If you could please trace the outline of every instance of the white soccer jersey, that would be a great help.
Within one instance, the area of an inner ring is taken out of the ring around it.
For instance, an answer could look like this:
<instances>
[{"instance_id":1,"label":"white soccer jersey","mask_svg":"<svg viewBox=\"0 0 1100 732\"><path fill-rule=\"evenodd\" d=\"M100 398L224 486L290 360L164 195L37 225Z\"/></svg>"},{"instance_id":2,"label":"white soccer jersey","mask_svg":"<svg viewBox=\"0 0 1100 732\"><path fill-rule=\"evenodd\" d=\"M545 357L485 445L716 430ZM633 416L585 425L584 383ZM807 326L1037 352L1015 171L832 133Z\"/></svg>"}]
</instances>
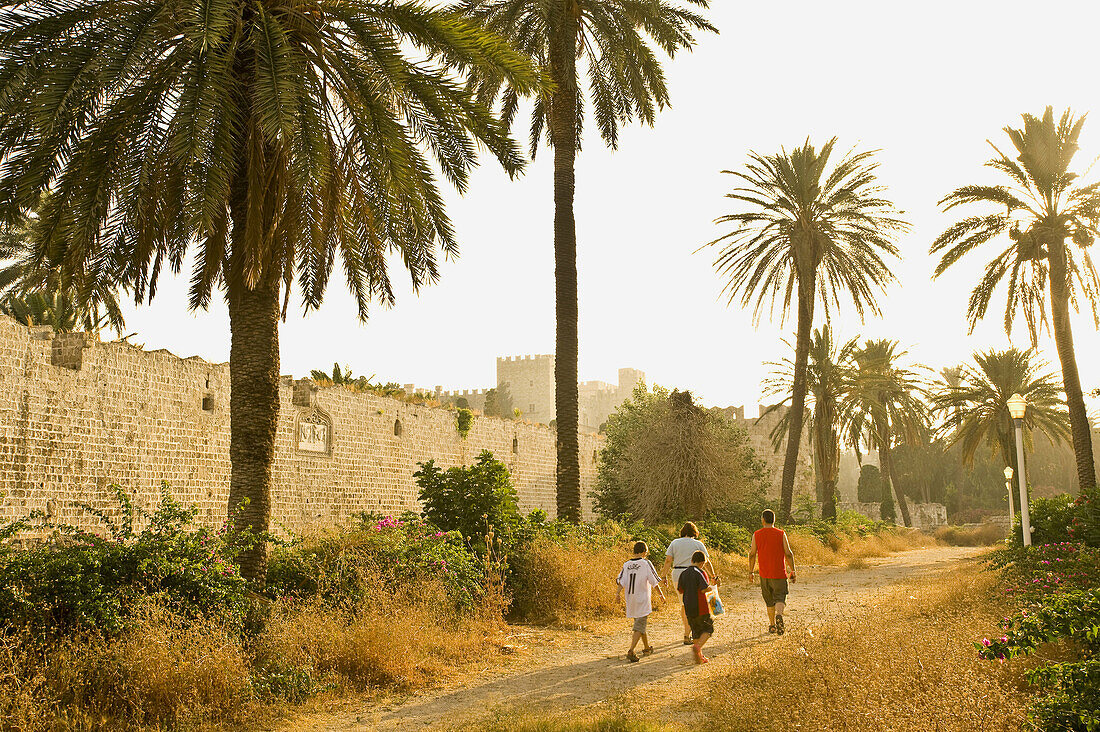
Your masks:
<instances>
[{"instance_id":1,"label":"white soccer jersey","mask_svg":"<svg viewBox=\"0 0 1100 732\"><path fill-rule=\"evenodd\" d=\"M629 560L625 563L617 578L618 584L623 587L625 594L626 616L630 618L636 618L648 616L652 611L651 597L652 589L658 585L659 577L651 562L645 558Z\"/></svg>"}]
</instances>

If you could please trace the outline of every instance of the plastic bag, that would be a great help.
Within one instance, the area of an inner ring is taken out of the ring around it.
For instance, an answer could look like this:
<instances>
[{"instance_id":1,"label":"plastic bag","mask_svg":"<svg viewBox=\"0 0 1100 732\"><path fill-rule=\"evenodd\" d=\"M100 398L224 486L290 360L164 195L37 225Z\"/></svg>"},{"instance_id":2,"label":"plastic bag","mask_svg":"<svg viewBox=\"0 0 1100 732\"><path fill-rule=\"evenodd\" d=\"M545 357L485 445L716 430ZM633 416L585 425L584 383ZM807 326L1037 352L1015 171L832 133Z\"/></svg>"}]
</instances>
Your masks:
<instances>
[{"instance_id":1,"label":"plastic bag","mask_svg":"<svg viewBox=\"0 0 1100 732\"><path fill-rule=\"evenodd\" d=\"M710 608L710 612L712 616L724 614L724 608L718 592L717 588L713 586L707 593L708 604Z\"/></svg>"}]
</instances>

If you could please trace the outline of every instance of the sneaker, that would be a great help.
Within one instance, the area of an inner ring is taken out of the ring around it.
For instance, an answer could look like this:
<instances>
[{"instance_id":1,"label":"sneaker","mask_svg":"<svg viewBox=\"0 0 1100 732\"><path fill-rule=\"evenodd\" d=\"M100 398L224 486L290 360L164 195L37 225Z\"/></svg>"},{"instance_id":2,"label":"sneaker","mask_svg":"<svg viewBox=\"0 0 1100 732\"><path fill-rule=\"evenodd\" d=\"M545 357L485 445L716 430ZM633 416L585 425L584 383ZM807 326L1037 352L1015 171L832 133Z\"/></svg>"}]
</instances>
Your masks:
<instances>
[{"instance_id":1,"label":"sneaker","mask_svg":"<svg viewBox=\"0 0 1100 732\"><path fill-rule=\"evenodd\" d=\"M627 654L626 658L629 662L634 663L639 662L639 657L632 651Z\"/></svg>"},{"instance_id":2,"label":"sneaker","mask_svg":"<svg viewBox=\"0 0 1100 732\"><path fill-rule=\"evenodd\" d=\"M775 627L777 635L783 635L785 631L785 625L784 621L783 616L777 614Z\"/></svg>"},{"instance_id":3,"label":"sneaker","mask_svg":"<svg viewBox=\"0 0 1100 732\"><path fill-rule=\"evenodd\" d=\"M776 634L777 632L777 626L775 625L770 625L768 630L769 634Z\"/></svg>"},{"instance_id":4,"label":"sneaker","mask_svg":"<svg viewBox=\"0 0 1100 732\"><path fill-rule=\"evenodd\" d=\"M683 638L683 645L688 646L692 645L695 643L694 642L690 636L685 635Z\"/></svg>"}]
</instances>

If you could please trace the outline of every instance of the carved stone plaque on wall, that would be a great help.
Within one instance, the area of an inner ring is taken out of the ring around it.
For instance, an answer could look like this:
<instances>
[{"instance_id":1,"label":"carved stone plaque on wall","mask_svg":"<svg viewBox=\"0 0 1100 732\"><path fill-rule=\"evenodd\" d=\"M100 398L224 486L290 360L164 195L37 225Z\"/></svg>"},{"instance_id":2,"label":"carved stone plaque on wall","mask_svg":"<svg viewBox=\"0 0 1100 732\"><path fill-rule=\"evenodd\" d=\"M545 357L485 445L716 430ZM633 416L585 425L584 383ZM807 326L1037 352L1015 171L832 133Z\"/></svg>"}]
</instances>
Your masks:
<instances>
[{"instance_id":1,"label":"carved stone plaque on wall","mask_svg":"<svg viewBox=\"0 0 1100 732\"><path fill-rule=\"evenodd\" d=\"M315 408L298 414L296 428L296 446L299 451L309 453L327 455L331 453L332 439L332 426L331 419L322 410Z\"/></svg>"}]
</instances>

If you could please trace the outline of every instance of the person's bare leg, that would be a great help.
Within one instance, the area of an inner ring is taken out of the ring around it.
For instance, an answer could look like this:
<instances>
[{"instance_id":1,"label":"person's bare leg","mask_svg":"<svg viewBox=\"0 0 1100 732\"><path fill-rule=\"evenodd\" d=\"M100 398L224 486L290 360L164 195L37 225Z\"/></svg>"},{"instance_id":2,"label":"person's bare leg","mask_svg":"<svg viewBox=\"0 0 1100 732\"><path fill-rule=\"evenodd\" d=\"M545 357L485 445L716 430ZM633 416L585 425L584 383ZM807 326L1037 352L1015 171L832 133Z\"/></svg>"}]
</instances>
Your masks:
<instances>
[{"instance_id":1,"label":"person's bare leg","mask_svg":"<svg viewBox=\"0 0 1100 732\"><path fill-rule=\"evenodd\" d=\"M680 601L680 605L679 607L684 630L684 638L690 638L691 634L691 629L690 624L686 615L686 610L683 601L683 596L681 592L679 595Z\"/></svg>"},{"instance_id":2,"label":"person's bare leg","mask_svg":"<svg viewBox=\"0 0 1100 732\"><path fill-rule=\"evenodd\" d=\"M643 643L643 651L651 651L652 649L648 637L648 633L641 634L641 639Z\"/></svg>"},{"instance_id":3,"label":"person's bare leg","mask_svg":"<svg viewBox=\"0 0 1100 732\"><path fill-rule=\"evenodd\" d=\"M774 626L775 625L776 607L774 606L767 607L767 612L769 620L769 625Z\"/></svg>"},{"instance_id":4,"label":"person's bare leg","mask_svg":"<svg viewBox=\"0 0 1100 732\"><path fill-rule=\"evenodd\" d=\"M711 637L711 633L704 633L693 643L693 651L695 658L695 662L699 664L705 663L709 660L702 653L702 647L707 641Z\"/></svg>"},{"instance_id":5,"label":"person's bare leg","mask_svg":"<svg viewBox=\"0 0 1100 732\"><path fill-rule=\"evenodd\" d=\"M628 655L633 653L638 642L638 641L644 637L644 634L637 632L633 632L632 637L632 641L630 646L628 650ZM648 647L648 640L645 645Z\"/></svg>"}]
</instances>

